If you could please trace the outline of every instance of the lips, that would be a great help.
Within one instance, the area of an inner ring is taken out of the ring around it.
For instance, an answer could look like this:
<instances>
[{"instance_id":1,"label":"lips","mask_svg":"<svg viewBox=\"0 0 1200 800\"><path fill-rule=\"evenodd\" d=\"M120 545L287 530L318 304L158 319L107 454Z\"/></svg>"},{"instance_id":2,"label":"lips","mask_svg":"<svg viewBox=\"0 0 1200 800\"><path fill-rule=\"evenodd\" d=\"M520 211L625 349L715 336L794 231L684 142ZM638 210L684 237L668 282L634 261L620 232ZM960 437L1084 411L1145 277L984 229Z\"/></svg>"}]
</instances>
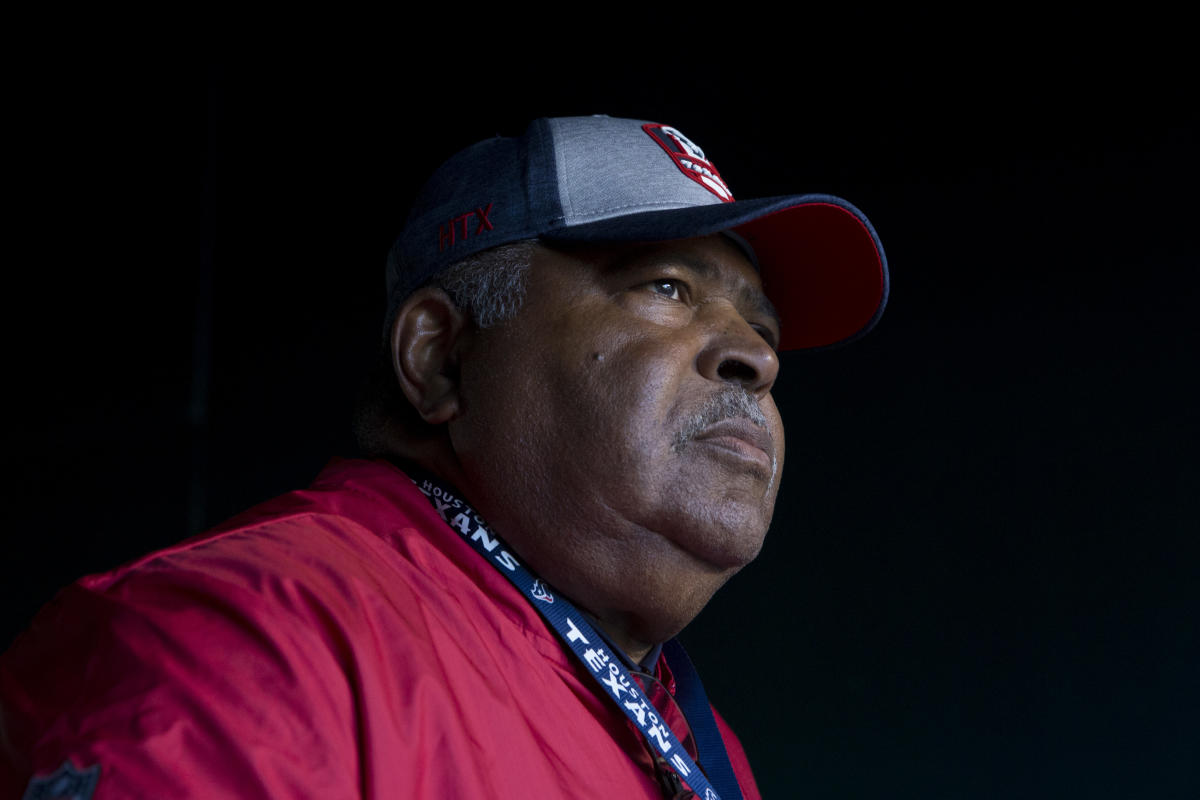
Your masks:
<instances>
[{"instance_id":1,"label":"lips","mask_svg":"<svg viewBox=\"0 0 1200 800\"><path fill-rule=\"evenodd\" d=\"M726 418L706 427L693 437L693 441L725 450L744 459L761 464L772 471L775 460L775 450L770 431L745 418Z\"/></svg>"}]
</instances>

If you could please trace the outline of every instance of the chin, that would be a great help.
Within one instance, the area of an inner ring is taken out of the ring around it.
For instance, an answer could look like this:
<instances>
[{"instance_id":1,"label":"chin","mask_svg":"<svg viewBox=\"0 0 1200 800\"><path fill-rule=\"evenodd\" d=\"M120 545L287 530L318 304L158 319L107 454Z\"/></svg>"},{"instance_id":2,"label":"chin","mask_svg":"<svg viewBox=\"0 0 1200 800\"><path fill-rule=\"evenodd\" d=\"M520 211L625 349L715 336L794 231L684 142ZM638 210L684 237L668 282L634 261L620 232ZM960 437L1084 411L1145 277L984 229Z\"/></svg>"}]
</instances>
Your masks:
<instances>
[{"instance_id":1,"label":"chin","mask_svg":"<svg viewBox=\"0 0 1200 800\"><path fill-rule=\"evenodd\" d=\"M724 508L713 514L692 517L690 523L661 529L666 538L691 561L690 568L722 574L727 578L754 560L761 551L770 519L757 514L739 514L736 509Z\"/></svg>"},{"instance_id":2,"label":"chin","mask_svg":"<svg viewBox=\"0 0 1200 800\"><path fill-rule=\"evenodd\" d=\"M772 518L773 497L768 500L757 498L747 499L736 494L714 503L714 496L701 498L690 492L685 500L688 507L676 518L686 521L670 526L670 538L679 547L701 561L721 570L741 569L755 559L761 550Z\"/></svg>"},{"instance_id":3,"label":"chin","mask_svg":"<svg viewBox=\"0 0 1200 800\"><path fill-rule=\"evenodd\" d=\"M706 562L720 569L730 571L730 575L751 563L760 554L764 540L764 536L728 538L718 543L706 552L699 554Z\"/></svg>"}]
</instances>

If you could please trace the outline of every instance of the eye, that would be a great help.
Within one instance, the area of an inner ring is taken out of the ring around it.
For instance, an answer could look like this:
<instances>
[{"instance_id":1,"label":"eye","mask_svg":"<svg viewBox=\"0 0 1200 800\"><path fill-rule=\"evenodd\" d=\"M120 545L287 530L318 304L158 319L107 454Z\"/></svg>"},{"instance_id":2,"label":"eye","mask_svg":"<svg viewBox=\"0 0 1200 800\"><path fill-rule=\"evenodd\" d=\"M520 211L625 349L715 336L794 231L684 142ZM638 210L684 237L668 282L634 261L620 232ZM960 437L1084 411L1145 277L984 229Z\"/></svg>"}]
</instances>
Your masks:
<instances>
[{"instance_id":1,"label":"eye","mask_svg":"<svg viewBox=\"0 0 1200 800\"><path fill-rule=\"evenodd\" d=\"M678 300L682 300L687 287L680 281L673 279L663 278L652 281L647 285L653 292L669 299Z\"/></svg>"},{"instance_id":2,"label":"eye","mask_svg":"<svg viewBox=\"0 0 1200 800\"><path fill-rule=\"evenodd\" d=\"M752 327L767 343L773 350L778 351L778 338L771 328L760 325L752 325Z\"/></svg>"}]
</instances>

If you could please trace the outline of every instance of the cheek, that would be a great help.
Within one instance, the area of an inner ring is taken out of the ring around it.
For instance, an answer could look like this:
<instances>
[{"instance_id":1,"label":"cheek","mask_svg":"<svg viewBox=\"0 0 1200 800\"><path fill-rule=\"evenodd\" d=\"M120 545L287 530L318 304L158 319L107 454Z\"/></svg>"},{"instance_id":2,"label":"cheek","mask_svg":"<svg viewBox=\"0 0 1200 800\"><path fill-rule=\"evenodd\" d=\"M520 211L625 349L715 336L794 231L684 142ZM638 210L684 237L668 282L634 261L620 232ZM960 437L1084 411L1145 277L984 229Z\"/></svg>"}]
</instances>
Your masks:
<instances>
[{"instance_id":1,"label":"cheek","mask_svg":"<svg viewBox=\"0 0 1200 800\"><path fill-rule=\"evenodd\" d=\"M488 366L464 365L464 384L471 384L469 411L486 420L485 426L506 426L508 437L494 430L473 433L487 437L492 448L499 442L521 448L528 459L558 463L556 470L590 473L593 479L607 482L634 479L645 483L669 456L673 433L696 401L683 387L683 378L693 372L694 353L655 326L652 330L639 329L623 318L618 325L609 315L577 309L575 313L542 318L518 335L500 337L482 354Z\"/></svg>"},{"instance_id":2,"label":"cheek","mask_svg":"<svg viewBox=\"0 0 1200 800\"><path fill-rule=\"evenodd\" d=\"M681 389L680 380L689 361L687 356L648 338L611 340L591 349L587 357L578 360L576 375L580 382L579 392L588 396L588 405L613 417L613 422L623 422L625 427L632 431L649 424L668 424L680 406L686 406L688 401Z\"/></svg>"},{"instance_id":3,"label":"cheek","mask_svg":"<svg viewBox=\"0 0 1200 800\"><path fill-rule=\"evenodd\" d=\"M581 468L598 473L599 480L645 482L669 453L672 426L679 415L676 382L677 371L647 357L639 347L611 341L579 352L555 374L552 387L554 414L564 433L564 445Z\"/></svg>"},{"instance_id":4,"label":"cheek","mask_svg":"<svg viewBox=\"0 0 1200 800\"><path fill-rule=\"evenodd\" d=\"M495 459L497 453L518 454L528 448L533 428L543 413L546 403L543 391L546 382L539 380L535 354L520 346L520 338L493 334L476 346L462 364L460 374L460 389L462 396L462 415L452 423L450 431L455 450L461 457L486 461Z\"/></svg>"}]
</instances>

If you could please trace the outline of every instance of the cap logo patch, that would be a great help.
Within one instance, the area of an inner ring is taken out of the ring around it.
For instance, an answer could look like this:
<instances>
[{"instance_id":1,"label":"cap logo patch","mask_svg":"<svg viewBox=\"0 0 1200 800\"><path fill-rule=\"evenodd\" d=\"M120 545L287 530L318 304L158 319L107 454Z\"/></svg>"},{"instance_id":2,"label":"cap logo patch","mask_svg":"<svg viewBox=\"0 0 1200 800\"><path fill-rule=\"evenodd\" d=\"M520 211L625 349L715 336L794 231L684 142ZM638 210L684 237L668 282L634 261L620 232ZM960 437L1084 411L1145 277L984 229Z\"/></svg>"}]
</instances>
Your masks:
<instances>
[{"instance_id":1,"label":"cap logo patch","mask_svg":"<svg viewBox=\"0 0 1200 800\"><path fill-rule=\"evenodd\" d=\"M643 130L669 154L684 175L703 186L723 202L732 202L734 197L714 165L707 160L703 151L679 131L669 126L655 123L647 123L642 126Z\"/></svg>"}]
</instances>

